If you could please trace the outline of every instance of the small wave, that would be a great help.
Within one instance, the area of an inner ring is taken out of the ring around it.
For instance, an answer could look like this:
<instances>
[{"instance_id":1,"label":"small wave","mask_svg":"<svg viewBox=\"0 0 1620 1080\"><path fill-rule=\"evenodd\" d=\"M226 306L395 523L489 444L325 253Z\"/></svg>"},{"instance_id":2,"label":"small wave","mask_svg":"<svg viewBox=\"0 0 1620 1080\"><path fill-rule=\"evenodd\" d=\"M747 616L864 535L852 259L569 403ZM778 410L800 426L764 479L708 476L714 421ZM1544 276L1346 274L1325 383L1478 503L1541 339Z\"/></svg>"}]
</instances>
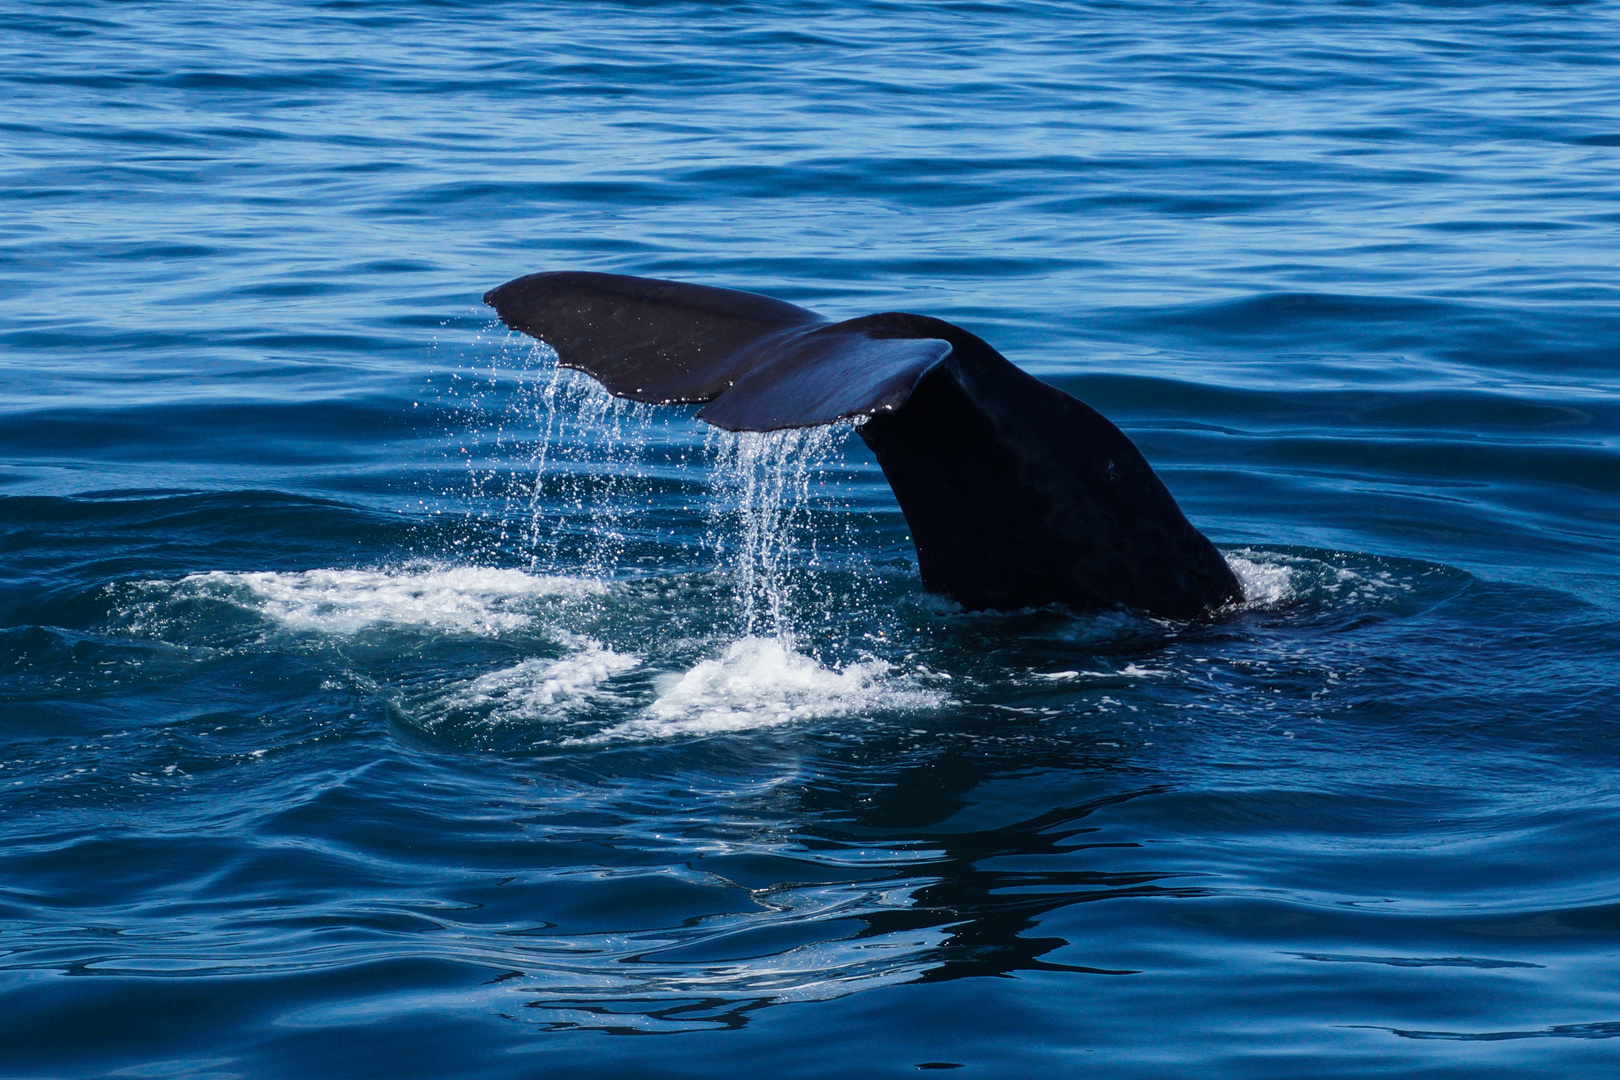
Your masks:
<instances>
[{"instance_id":1,"label":"small wave","mask_svg":"<svg viewBox=\"0 0 1620 1080\"><path fill-rule=\"evenodd\" d=\"M936 708L948 702L945 694L891 676L892 666L880 659L854 663L839 670L826 667L777 638L745 637L729 645L720 658L702 661L683 674L670 680L641 716L606 729L589 740L650 739L740 731L774 726L790 721L884 711Z\"/></svg>"},{"instance_id":2,"label":"small wave","mask_svg":"<svg viewBox=\"0 0 1620 1080\"><path fill-rule=\"evenodd\" d=\"M529 574L515 569L419 567L393 570L347 570L323 569L300 572L210 572L190 575L179 582L179 586L245 606L288 628L349 635L378 625L425 626L468 633L493 634L527 627L533 619L525 604L542 597L576 598L604 591L602 583L587 579Z\"/></svg>"}]
</instances>

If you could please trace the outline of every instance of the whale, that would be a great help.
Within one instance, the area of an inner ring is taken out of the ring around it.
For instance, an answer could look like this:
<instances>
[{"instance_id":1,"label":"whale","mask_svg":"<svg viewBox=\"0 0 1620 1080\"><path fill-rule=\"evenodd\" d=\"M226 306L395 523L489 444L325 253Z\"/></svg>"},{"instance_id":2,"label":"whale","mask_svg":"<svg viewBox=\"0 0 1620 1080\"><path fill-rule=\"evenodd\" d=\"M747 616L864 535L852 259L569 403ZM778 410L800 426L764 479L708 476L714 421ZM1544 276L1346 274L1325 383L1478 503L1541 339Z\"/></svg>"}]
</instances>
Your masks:
<instances>
[{"instance_id":1,"label":"whale","mask_svg":"<svg viewBox=\"0 0 1620 1080\"><path fill-rule=\"evenodd\" d=\"M1122 609L1175 620L1204 619L1243 600L1242 586L1217 547L1188 520L1140 451L1117 426L1079 399L1025 372L976 335L943 319L891 311L836 322L792 303L751 292L666 280L587 271L551 271L524 275L488 291L483 298L505 325L553 348L559 365L584 372L618 397L651 404L699 405L696 418L730 432L766 432L849 421L874 454L908 524L923 588L973 611L1009 611L1052 605L1087 614Z\"/></svg>"}]
</instances>

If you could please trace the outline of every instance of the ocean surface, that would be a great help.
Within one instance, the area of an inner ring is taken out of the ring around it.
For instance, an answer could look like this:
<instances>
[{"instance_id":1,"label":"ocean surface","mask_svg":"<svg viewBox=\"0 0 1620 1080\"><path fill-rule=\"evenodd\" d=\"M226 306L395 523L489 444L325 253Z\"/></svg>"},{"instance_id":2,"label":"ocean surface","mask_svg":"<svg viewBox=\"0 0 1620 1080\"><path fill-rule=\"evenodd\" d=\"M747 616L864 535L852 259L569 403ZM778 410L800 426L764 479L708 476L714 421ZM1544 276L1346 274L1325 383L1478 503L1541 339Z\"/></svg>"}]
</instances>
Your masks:
<instances>
[{"instance_id":1,"label":"ocean surface","mask_svg":"<svg viewBox=\"0 0 1620 1080\"><path fill-rule=\"evenodd\" d=\"M1620 1068L1620 4L1598 3L995 1L6 3L0 6L0 1067L3 1077L898 1077L944 1068L964 1077L1613 1077ZM481 293L521 273L606 270L754 290L839 318L896 309L951 319L1120 423L1246 583L1242 608L1193 625L1117 613L968 614L922 592L905 523L872 456L848 426L767 437L722 435L676 409L619 403L495 320Z\"/></svg>"}]
</instances>

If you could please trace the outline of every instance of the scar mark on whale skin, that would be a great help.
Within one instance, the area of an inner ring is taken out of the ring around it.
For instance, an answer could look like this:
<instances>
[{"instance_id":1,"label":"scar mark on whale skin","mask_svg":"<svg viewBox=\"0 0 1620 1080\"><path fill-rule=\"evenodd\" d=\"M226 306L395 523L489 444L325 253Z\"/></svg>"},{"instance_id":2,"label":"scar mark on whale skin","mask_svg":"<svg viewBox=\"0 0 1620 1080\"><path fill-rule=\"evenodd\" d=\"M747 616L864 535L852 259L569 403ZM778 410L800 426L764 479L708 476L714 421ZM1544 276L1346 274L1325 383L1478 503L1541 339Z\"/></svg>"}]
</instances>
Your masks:
<instances>
[{"instance_id":1,"label":"scar mark on whale skin","mask_svg":"<svg viewBox=\"0 0 1620 1080\"><path fill-rule=\"evenodd\" d=\"M907 313L881 313L835 323L794 304L746 292L661 280L588 272L548 272L519 277L484 294L506 325L550 344L562 365L586 372L616 395L648 403L702 403L698 418L730 431L769 431L867 417L858 430L877 458L911 529L924 586L974 610L1009 610L1052 603L1087 612L1124 607L1178 619L1198 618L1243 598L1238 580L1213 544L1189 522L1135 445L1111 422L1081 401L1019 369L983 340L943 320Z\"/></svg>"}]
</instances>

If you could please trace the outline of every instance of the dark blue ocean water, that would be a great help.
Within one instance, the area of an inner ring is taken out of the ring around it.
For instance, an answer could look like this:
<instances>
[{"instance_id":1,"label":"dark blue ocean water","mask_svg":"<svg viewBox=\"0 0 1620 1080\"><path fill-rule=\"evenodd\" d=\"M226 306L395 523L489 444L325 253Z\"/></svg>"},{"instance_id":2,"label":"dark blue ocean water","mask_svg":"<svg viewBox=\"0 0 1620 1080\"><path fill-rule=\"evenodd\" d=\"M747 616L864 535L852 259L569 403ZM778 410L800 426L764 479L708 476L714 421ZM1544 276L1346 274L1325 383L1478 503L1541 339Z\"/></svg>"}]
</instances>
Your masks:
<instances>
[{"instance_id":1,"label":"dark blue ocean water","mask_svg":"<svg viewBox=\"0 0 1620 1080\"><path fill-rule=\"evenodd\" d=\"M965 1077L1612 1077L1620 1061L1620 8L1613 3L1151 2L7 3L0 33L0 1075L244 1077L904 1076L951 1065ZM898 308L952 319L1119 422L1247 582L1245 609L1191 627L1124 615L964 614L922 594L903 519L868 450L846 429L768 439L707 434L689 413L617 404L493 321L483 290L538 269L601 269L758 290L839 318Z\"/></svg>"}]
</instances>

